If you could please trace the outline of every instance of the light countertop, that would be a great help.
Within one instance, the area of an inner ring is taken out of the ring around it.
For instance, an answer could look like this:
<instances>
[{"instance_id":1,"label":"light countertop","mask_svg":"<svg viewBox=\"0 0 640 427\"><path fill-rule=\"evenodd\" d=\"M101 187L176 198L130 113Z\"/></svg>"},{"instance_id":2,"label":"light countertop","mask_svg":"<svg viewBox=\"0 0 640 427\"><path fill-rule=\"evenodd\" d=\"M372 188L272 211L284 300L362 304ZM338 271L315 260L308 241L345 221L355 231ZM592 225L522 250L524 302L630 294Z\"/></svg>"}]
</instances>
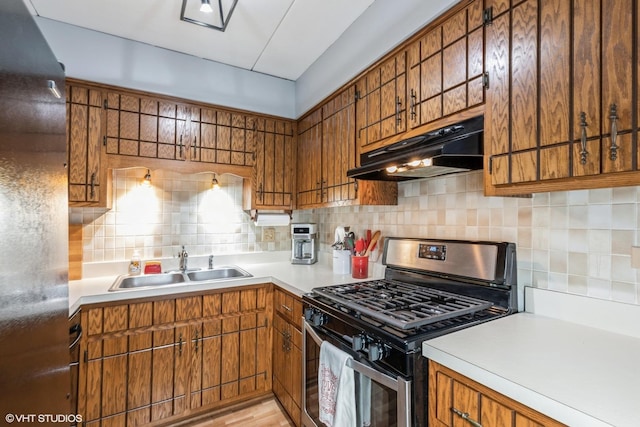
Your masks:
<instances>
[{"instance_id":1,"label":"light countertop","mask_svg":"<svg viewBox=\"0 0 640 427\"><path fill-rule=\"evenodd\" d=\"M126 274L128 262L84 264L83 280L69 281L69 310L72 315L82 304L87 304L173 294L263 283L273 283L299 296L310 291L315 287L347 283L358 281L349 274L334 274L330 255L320 254L318 263L310 265L292 265L289 260L290 252L272 252L252 253L218 256L214 257L214 266L236 265L250 273L253 277L189 283L157 287L152 289L135 289L110 292L109 288L120 274ZM368 279L384 277L384 267L379 263L370 263ZM189 257L189 267L207 268L207 257ZM163 270L176 269L177 260L163 260Z\"/></svg>"},{"instance_id":2,"label":"light countertop","mask_svg":"<svg viewBox=\"0 0 640 427\"><path fill-rule=\"evenodd\" d=\"M423 342L423 355L542 413L570 426L638 426L640 421L640 331L640 306L605 301L538 289L526 288L526 311L427 341Z\"/></svg>"}]
</instances>

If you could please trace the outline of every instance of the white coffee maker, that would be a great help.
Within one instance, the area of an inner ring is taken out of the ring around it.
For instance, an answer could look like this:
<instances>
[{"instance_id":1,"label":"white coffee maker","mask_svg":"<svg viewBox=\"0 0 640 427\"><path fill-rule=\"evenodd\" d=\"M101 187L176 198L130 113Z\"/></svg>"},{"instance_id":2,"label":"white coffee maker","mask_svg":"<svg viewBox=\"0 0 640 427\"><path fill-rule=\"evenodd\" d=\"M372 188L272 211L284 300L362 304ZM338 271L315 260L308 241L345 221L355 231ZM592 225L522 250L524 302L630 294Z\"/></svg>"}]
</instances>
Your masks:
<instances>
[{"instance_id":1,"label":"white coffee maker","mask_svg":"<svg viewBox=\"0 0 640 427\"><path fill-rule=\"evenodd\" d=\"M292 247L291 264L312 264L317 262L317 225L312 223L305 224L291 224L292 240Z\"/></svg>"}]
</instances>

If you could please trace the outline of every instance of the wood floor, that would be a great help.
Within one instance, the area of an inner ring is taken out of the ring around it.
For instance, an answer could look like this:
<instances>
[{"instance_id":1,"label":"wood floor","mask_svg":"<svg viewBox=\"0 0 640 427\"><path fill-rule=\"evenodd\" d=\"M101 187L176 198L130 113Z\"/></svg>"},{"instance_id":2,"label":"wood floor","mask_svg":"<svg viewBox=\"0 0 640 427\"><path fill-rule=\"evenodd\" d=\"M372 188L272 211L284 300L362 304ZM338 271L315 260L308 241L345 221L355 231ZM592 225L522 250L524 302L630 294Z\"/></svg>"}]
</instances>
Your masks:
<instances>
[{"instance_id":1,"label":"wood floor","mask_svg":"<svg viewBox=\"0 0 640 427\"><path fill-rule=\"evenodd\" d=\"M199 418L198 420L188 424L184 427L218 427L222 426L237 427L294 427L287 416L274 397L270 397L252 404L253 405L230 410L210 417Z\"/></svg>"}]
</instances>

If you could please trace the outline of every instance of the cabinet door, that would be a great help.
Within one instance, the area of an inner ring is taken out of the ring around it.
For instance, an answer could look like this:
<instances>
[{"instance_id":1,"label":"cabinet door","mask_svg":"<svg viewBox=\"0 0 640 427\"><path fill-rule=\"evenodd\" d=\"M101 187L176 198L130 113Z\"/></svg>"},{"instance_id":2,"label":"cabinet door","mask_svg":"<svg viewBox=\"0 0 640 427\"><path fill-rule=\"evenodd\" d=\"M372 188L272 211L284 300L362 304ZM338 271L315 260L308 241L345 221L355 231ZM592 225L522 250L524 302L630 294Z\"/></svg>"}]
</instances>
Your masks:
<instances>
[{"instance_id":1,"label":"cabinet door","mask_svg":"<svg viewBox=\"0 0 640 427\"><path fill-rule=\"evenodd\" d=\"M214 404L220 401L220 393L222 356L221 349L222 331L221 327L222 323L220 319L207 321L191 328L191 346L190 350L192 357L190 375L190 408L195 409ZM217 298L210 299L207 295L205 299L205 311L214 306L212 299L216 300L215 305L220 306L220 297L218 293Z\"/></svg>"},{"instance_id":2,"label":"cabinet door","mask_svg":"<svg viewBox=\"0 0 640 427\"><path fill-rule=\"evenodd\" d=\"M441 25L431 28L425 35L407 47L407 94L409 105L408 118L411 129L484 103L484 49L483 4L482 0L475 0L470 5L454 14Z\"/></svg>"},{"instance_id":3,"label":"cabinet door","mask_svg":"<svg viewBox=\"0 0 640 427\"><path fill-rule=\"evenodd\" d=\"M637 91L637 83L633 79L633 49L634 45L633 32L620 30L624 28L637 28L638 22L634 17L634 0L617 0L603 2L601 22L602 22L601 84L602 98L600 104L602 144L601 151L602 173L620 172L634 170L633 154L634 150L633 146L634 130L632 119L634 109L638 108L633 99L634 86Z\"/></svg>"},{"instance_id":4,"label":"cabinet door","mask_svg":"<svg viewBox=\"0 0 640 427\"><path fill-rule=\"evenodd\" d=\"M83 328L89 336L84 356L86 381L83 421L89 426L93 422L99 422L103 419L107 419L124 424L126 419L127 401L127 385L128 337L114 335L127 329L128 322L126 305L87 310L87 318L83 317ZM108 334L103 339L101 334Z\"/></svg>"},{"instance_id":5,"label":"cabinet door","mask_svg":"<svg viewBox=\"0 0 640 427\"><path fill-rule=\"evenodd\" d=\"M487 63L491 88L487 94L487 106L485 119L487 170L485 189L486 194L509 194L635 184L640 181L638 174L617 174L637 171L637 160L634 156L636 132L632 119L639 106L632 96L637 90L633 58L637 43L631 32L618 30L638 26L633 0L618 0L610 3L575 0L530 0L518 4L496 16L487 31Z\"/></svg>"},{"instance_id":6,"label":"cabinet door","mask_svg":"<svg viewBox=\"0 0 640 427\"><path fill-rule=\"evenodd\" d=\"M103 136L103 119L104 113L102 92L98 89L77 85L67 85L67 142L68 164L68 182L69 204L73 206L106 206L106 174L101 166L101 156Z\"/></svg>"},{"instance_id":7,"label":"cabinet door","mask_svg":"<svg viewBox=\"0 0 640 427\"><path fill-rule=\"evenodd\" d=\"M356 166L356 150L355 137L356 133L355 112L355 87L351 86L323 105L322 160L323 203L336 204L342 202L356 199L356 180L347 177L347 171Z\"/></svg>"},{"instance_id":8,"label":"cabinet door","mask_svg":"<svg viewBox=\"0 0 640 427\"><path fill-rule=\"evenodd\" d=\"M302 378L302 366L301 333L278 313L274 317L273 374L273 389L274 393L285 410L294 422L297 427L301 422Z\"/></svg>"},{"instance_id":9,"label":"cabinet door","mask_svg":"<svg viewBox=\"0 0 640 427\"><path fill-rule=\"evenodd\" d=\"M107 124L106 128L107 144L106 153L111 154L173 160L185 160L191 143L192 120L190 116L191 109L185 105L148 97L143 97L123 92L109 91L107 97Z\"/></svg>"},{"instance_id":10,"label":"cabinet door","mask_svg":"<svg viewBox=\"0 0 640 427\"><path fill-rule=\"evenodd\" d=\"M322 142L323 138L322 109L318 109L301 119L298 128L297 155L297 208L303 208L310 207L321 203L323 197L322 190Z\"/></svg>"},{"instance_id":11,"label":"cabinet door","mask_svg":"<svg viewBox=\"0 0 640 427\"><path fill-rule=\"evenodd\" d=\"M291 209L293 205L293 189L295 181L294 166L294 142L293 127L291 122L278 120L264 119L258 119L255 139L256 153L256 160L254 168L254 182L253 189L256 209Z\"/></svg>"},{"instance_id":12,"label":"cabinet door","mask_svg":"<svg viewBox=\"0 0 640 427\"><path fill-rule=\"evenodd\" d=\"M302 302L299 298L277 288L274 292L274 317L273 322L274 330L273 353L273 391L276 396L296 425L300 425L301 420L302 394L302 334L301 330Z\"/></svg>"},{"instance_id":13,"label":"cabinet door","mask_svg":"<svg viewBox=\"0 0 640 427\"><path fill-rule=\"evenodd\" d=\"M496 17L486 30L487 46L487 64L490 82L490 89L487 94L487 115L485 119L486 136L485 140L490 144L488 152L491 156L490 171L492 185L533 181L537 179L538 158L536 153L537 141L538 106L537 99L537 40L538 34L537 27L538 5L537 0L528 0L517 5L510 11Z\"/></svg>"},{"instance_id":14,"label":"cabinet door","mask_svg":"<svg viewBox=\"0 0 640 427\"><path fill-rule=\"evenodd\" d=\"M255 148L253 134L256 124L253 116L208 108L194 109L200 113L200 120L191 124L191 147L188 159L197 162L244 166L249 166L253 165L254 152Z\"/></svg>"},{"instance_id":15,"label":"cabinet door","mask_svg":"<svg viewBox=\"0 0 640 427\"><path fill-rule=\"evenodd\" d=\"M372 144L403 132L407 129L406 124L406 52L402 51L387 60L367 73L356 85L358 96L357 119L358 143L363 151L372 149Z\"/></svg>"}]
</instances>

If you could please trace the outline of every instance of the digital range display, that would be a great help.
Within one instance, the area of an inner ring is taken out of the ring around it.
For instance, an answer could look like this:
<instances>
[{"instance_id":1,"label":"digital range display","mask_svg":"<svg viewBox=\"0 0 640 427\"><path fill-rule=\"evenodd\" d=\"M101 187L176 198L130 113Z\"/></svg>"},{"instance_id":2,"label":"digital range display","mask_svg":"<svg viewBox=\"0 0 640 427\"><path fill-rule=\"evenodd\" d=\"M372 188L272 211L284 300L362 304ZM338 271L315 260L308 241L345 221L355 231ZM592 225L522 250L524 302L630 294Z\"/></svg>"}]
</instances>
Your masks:
<instances>
[{"instance_id":1,"label":"digital range display","mask_svg":"<svg viewBox=\"0 0 640 427\"><path fill-rule=\"evenodd\" d=\"M419 251L418 256L419 258L437 260L444 261L446 258L446 245L419 244Z\"/></svg>"}]
</instances>

